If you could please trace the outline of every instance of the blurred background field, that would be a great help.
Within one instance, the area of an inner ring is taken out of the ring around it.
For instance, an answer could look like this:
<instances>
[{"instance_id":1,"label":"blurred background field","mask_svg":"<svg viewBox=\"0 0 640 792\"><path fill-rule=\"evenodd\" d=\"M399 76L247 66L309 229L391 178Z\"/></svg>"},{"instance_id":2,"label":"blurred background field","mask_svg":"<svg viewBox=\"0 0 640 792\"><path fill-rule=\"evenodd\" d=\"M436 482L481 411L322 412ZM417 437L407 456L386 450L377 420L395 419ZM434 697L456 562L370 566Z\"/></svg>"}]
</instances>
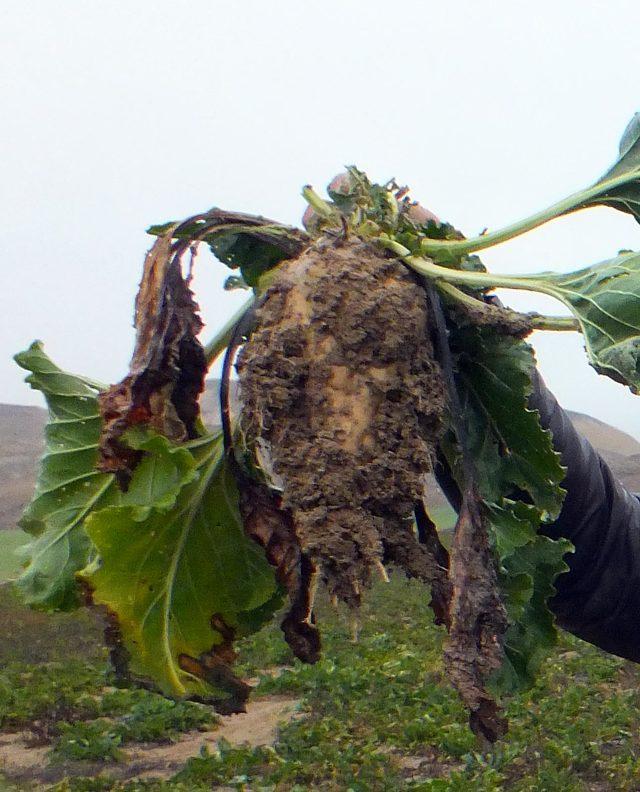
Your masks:
<instances>
[{"instance_id":1,"label":"blurred background field","mask_svg":"<svg viewBox=\"0 0 640 792\"><path fill-rule=\"evenodd\" d=\"M565 634L533 689L513 697L506 705L512 725L507 739L485 754L467 727L463 709L442 675L440 647L444 634L432 624L428 590L396 575L388 585L377 581L358 618L332 610L321 596L319 617L324 639L324 657L316 666L304 666L292 658L276 622L240 646L240 669L256 686L247 716L220 719L209 707L190 702L172 702L151 691L117 688L108 666L100 615L90 611L48 615L22 607L8 582L20 572L17 548L30 538L14 526L33 486L46 412L38 408L0 405L0 519L0 717L0 790L203 790L212 788L254 790L512 790L637 790L640 776L640 670ZM573 414L574 423L591 440L630 489L640 489L640 442L589 416ZM427 487L432 515L443 533L449 534L455 516L432 480ZM214 380L204 396L204 415L210 424L218 423Z\"/></svg>"},{"instance_id":2,"label":"blurred background field","mask_svg":"<svg viewBox=\"0 0 640 792\"><path fill-rule=\"evenodd\" d=\"M467 726L464 711L442 674L440 648L443 632L433 626L427 592L422 586L394 575L390 584L376 583L360 615L359 641L353 642L354 625L348 613L334 611L321 596L319 618L324 638L324 658L314 667L294 661L275 623L241 645L240 668L256 685L247 719L228 731L235 718L218 718L209 708L189 701L176 704L150 691L118 689L109 673L98 616L87 611L49 616L24 609L7 586L0 588L0 737L0 789L27 790L228 790L442 790L599 791L637 789L640 775L640 673L637 667L565 635L532 689L514 697L506 704L511 725L508 737L491 752L483 754ZM218 734L232 734L232 742L219 739Z\"/></svg>"}]
</instances>

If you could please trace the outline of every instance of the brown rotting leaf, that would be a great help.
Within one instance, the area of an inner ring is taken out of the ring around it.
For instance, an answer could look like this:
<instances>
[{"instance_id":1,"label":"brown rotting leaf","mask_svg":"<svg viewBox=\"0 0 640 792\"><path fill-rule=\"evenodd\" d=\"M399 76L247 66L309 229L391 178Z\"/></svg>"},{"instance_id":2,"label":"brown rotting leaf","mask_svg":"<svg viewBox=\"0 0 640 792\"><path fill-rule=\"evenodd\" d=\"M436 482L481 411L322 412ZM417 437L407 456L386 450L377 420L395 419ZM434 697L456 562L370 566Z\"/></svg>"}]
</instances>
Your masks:
<instances>
[{"instance_id":1,"label":"brown rotting leaf","mask_svg":"<svg viewBox=\"0 0 640 792\"><path fill-rule=\"evenodd\" d=\"M449 610L447 624L449 640L444 653L448 674L470 712L470 727L483 743L493 743L507 732L507 723L494 699L485 690L491 675L501 667L504 659L503 639L508 625L506 611L499 592L496 569L496 561L489 542L488 526L477 487L477 471L470 450L454 376L453 363L445 317L439 297L433 285L429 284L426 289L433 317L437 355L442 368L451 419L462 454L464 485L449 563Z\"/></svg>"},{"instance_id":2,"label":"brown rotting leaf","mask_svg":"<svg viewBox=\"0 0 640 792\"><path fill-rule=\"evenodd\" d=\"M100 470L116 473L122 486L126 486L140 455L122 443L122 435L130 427L140 424L150 426L169 439L178 442L197 436L196 425L199 414L198 398L203 389L206 370L206 361L204 351L197 337L202 325L188 282L182 274L181 257L189 247L189 242L172 242L169 236L158 239L147 255L136 301L135 317L136 341L128 375L119 383L111 387L99 396L103 427L100 442Z\"/></svg>"},{"instance_id":3,"label":"brown rotting leaf","mask_svg":"<svg viewBox=\"0 0 640 792\"><path fill-rule=\"evenodd\" d=\"M319 659L321 643L313 612L314 597L317 575L315 567L311 560L301 552L298 540L295 534L291 514L279 506L277 495L258 482L246 479L240 488L240 511L243 518L245 532L265 549L266 558L275 569L278 582L286 589L291 605L281 625L286 639L296 657L305 662L314 663Z\"/></svg>"},{"instance_id":4,"label":"brown rotting leaf","mask_svg":"<svg viewBox=\"0 0 640 792\"><path fill-rule=\"evenodd\" d=\"M503 660L503 639L507 626L506 612L499 593L494 557L490 547L487 526L481 511L480 499L472 489L465 492L456 527L450 559L450 578L452 585L450 612L449 640L444 652L447 673L470 711L470 727L479 736L492 744L506 733L507 724L494 700L486 691L486 685L491 675L501 667Z\"/></svg>"},{"instance_id":5,"label":"brown rotting leaf","mask_svg":"<svg viewBox=\"0 0 640 792\"><path fill-rule=\"evenodd\" d=\"M233 644L235 637L235 630L226 623L220 614L213 614L211 621L212 628L222 636L222 642L214 645L208 652L201 654L197 659L183 653L178 658L180 666L183 670L205 681L215 689L223 690L230 695L212 702L217 712L224 715L246 712L246 704L252 687L236 676L231 668L237 657Z\"/></svg>"}]
</instances>

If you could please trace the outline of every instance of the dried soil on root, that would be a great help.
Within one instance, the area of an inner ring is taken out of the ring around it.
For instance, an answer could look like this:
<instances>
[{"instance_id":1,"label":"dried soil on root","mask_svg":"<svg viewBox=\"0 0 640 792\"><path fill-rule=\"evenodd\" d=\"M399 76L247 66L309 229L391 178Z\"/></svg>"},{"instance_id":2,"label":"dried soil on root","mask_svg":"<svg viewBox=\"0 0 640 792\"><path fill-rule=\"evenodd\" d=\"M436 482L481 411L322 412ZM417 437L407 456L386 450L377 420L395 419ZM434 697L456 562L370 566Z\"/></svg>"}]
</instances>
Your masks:
<instances>
[{"instance_id":1,"label":"dried soil on root","mask_svg":"<svg viewBox=\"0 0 640 792\"><path fill-rule=\"evenodd\" d=\"M388 259L360 241L336 243L328 240L319 242L296 259L282 264L258 311L256 329L240 353L237 366L240 378L241 426L248 443L282 490L281 506L290 512L301 551L317 564L332 593L353 606L359 604L361 588L369 583L372 569L382 562L413 558L411 574L416 574L416 558L422 558L425 569L432 562L415 537L412 518L414 506L422 498L425 474L431 471L435 445L440 433L445 394L441 371L433 356L425 292L410 271L396 260Z\"/></svg>"}]
</instances>

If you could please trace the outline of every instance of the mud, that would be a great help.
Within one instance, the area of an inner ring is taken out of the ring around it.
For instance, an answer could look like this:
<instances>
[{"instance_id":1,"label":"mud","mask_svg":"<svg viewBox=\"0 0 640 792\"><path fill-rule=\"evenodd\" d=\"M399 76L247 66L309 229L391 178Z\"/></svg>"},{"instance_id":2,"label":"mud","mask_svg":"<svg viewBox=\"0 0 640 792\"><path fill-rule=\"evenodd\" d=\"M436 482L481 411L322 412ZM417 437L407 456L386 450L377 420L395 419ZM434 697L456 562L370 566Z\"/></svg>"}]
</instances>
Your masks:
<instances>
[{"instance_id":1,"label":"mud","mask_svg":"<svg viewBox=\"0 0 640 792\"><path fill-rule=\"evenodd\" d=\"M414 567L427 562L414 530L413 509L422 496L425 475L431 471L435 445L440 434L445 398L441 371L434 359L425 293L416 278L401 264L358 241L337 243L327 241L315 244L295 260L282 264L257 313L257 327L239 355L237 366L240 378L241 426L249 448L258 449L263 471L270 471L273 486L281 488L282 507L290 512L301 551L316 567L334 595L355 606L373 571L386 561Z\"/></svg>"},{"instance_id":2,"label":"mud","mask_svg":"<svg viewBox=\"0 0 640 792\"><path fill-rule=\"evenodd\" d=\"M525 338L534 330L533 321L536 315L519 313L506 307L494 296L485 296L484 301L478 298L476 307L471 304L457 301L449 305L449 314L458 325L471 324L480 327L491 328L499 334L511 336L518 338Z\"/></svg>"}]
</instances>

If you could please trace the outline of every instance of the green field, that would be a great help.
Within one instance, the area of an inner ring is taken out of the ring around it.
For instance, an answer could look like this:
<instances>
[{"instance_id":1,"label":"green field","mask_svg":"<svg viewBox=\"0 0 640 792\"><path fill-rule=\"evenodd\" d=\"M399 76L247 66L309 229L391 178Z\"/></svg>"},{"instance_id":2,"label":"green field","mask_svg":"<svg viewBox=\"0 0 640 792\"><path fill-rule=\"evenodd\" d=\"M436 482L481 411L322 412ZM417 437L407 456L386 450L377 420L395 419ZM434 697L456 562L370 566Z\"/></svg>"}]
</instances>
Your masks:
<instances>
[{"instance_id":1,"label":"green field","mask_svg":"<svg viewBox=\"0 0 640 792\"><path fill-rule=\"evenodd\" d=\"M513 698L506 706L511 724L509 738L489 753L482 753L467 727L465 713L443 678L440 654L442 633L432 625L425 589L395 576L389 585L377 584L363 609L359 642L352 642L350 619L321 603L320 613L325 649L324 658L314 667L294 662L275 625L241 646L241 660L246 674L260 678L255 697L285 695L300 699L301 717L284 726L275 745L252 749L221 744L218 750L202 756L197 752L166 781L114 780L136 772L127 755L139 743L177 740L182 732L215 728L211 711L197 704L174 705L152 692L111 688L97 621L88 614L47 616L23 609L5 587L0 594L0 732L28 731L42 756L31 777L24 773L4 782L8 789L94 790L207 790L218 787L245 790L445 790L594 791L639 789L640 770L640 673L637 666L607 655L575 639L565 637L532 690Z\"/></svg>"},{"instance_id":2,"label":"green field","mask_svg":"<svg viewBox=\"0 0 640 792\"><path fill-rule=\"evenodd\" d=\"M14 579L20 569L20 560L15 550L29 541L30 536L21 530L8 530L6 531L0 531L0 582Z\"/></svg>"}]
</instances>

